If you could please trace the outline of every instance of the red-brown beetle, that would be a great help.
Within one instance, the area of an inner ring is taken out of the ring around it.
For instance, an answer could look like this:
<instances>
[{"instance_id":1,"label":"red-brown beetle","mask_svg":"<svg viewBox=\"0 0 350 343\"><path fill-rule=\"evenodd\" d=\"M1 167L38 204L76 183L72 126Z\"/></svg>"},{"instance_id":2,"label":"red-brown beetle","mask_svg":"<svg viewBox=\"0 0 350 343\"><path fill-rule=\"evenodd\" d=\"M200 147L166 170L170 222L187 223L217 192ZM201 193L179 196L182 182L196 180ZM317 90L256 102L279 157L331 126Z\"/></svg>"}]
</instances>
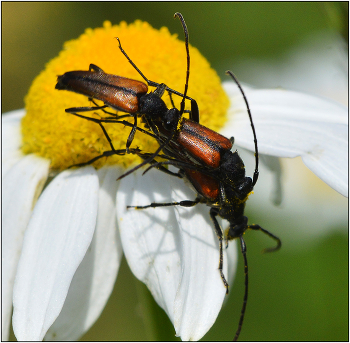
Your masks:
<instances>
[{"instance_id":1,"label":"red-brown beetle","mask_svg":"<svg viewBox=\"0 0 350 343\"><path fill-rule=\"evenodd\" d=\"M102 69L91 63L88 71L75 71L67 72L57 78L57 83L55 88L59 90L66 90L87 96L97 106L91 107L79 107L69 108L64 111L76 115L76 112L85 112L97 110L103 110L108 107L128 114L119 116L114 113L104 111L118 119L131 116L134 117L134 124L126 143L126 149L128 150L133 140L136 131L137 123L137 116L141 116L147 125L152 125L153 120L162 120L165 118L173 118L176 111L176 116L181 117L184 112L184 102L180 115L173 102L170 94L174 94L190 100L191 104L190 118L196 122L199 122L199 112L197 102L193 99L174 90L169 88L163 83L159 84L146 78L144 74L135 65L122 48L119 38L117 38L120 50L147 83L147 85L142 82L119 76L105 73ZM174 108L169 109L161 98L167 90ZM94 101L94 99L100 100L104 102L104 106L98 106ZM153 92L148 93L148 86L157 87ZM153 126L152 131L156 130Z\"/></svg>"},{"instance_id":2,"label":"red-brown beetle","mask_svg":"<svg viewBox=\"0 0 350 343\"><path fill-rule=\"evenodd\" d=\"M185 33L185 41L187 52L187 72L184 95L169 88L164 84L159 84L148 80L136 66L122 48L119 40L119 48L128 60L150 86L156 87L155 92L147 93L148 89L144 83L104 73L101 69L91 64L89 72L70 72L58 77L57 89L65 89L83 94L92 99L98 99L104 102L105 106L74 108L65 111L96 122L99 124L113 149L81 165L90 164L99 158L117 154L133 153L144 159L142 163L122 175L119 179L128 175L145 164L150 164L149 169L155 167L165 172L178 177L188 179L198 193L196 199L170 203L154 203L144 206L128 206L128 208L144 209L149 207L178 206L191 207L203 202L210 207L210 216L214 224L214 228L219 241L220 254L219 265L219 271L228 294L228 284L223 273L223 239L227 242L239 237L244 262L245 282L245 290L239 323L234 339L238 339L243 323L248 296L248 265L246 253L246 246L242 235L248 230L258 230L266 234L277 242L276 247L264 251L277 251L281 246L280 239L258 225L248 225L248 219L244 214L245 204L247 199L258 179L258 145L254 126L248 103L242 88L233 74L228 72L237 84L245 100L254 137L255 151L255 169L253 179L245 175L245 166L237 151L232 152L233 138L229 139L210 129L199 124L198 106L195 100L187 96L189 73L189 65L188 36L187 27L181 14L174 14L180 19ZM112 142L102 124L106 122L123 123L132 127L125 150L114 150ZM115 118L95 119L80 115L75 112L99 109L103 110L108 107L125 112L135 118L134 124L118 120L124 116L115 116ZM160 147L153 153L144 153L137 149L129 149L136 130L146 133L158 141ZM168 109L161 98L166 90L171 94L182 96L181 109L172 108ZM190 119L183 118L185 99L191 100L191 110ZM230 224L226 234L221 228L216 218L218 216L227 220ZM150 131L143 130L137 126L137 115L141 115ZM180 170L176 173L167 170L166 165L173 165ZM154 159L158 156L164 160L159 162Z\"/></svg>"}]
</instances>

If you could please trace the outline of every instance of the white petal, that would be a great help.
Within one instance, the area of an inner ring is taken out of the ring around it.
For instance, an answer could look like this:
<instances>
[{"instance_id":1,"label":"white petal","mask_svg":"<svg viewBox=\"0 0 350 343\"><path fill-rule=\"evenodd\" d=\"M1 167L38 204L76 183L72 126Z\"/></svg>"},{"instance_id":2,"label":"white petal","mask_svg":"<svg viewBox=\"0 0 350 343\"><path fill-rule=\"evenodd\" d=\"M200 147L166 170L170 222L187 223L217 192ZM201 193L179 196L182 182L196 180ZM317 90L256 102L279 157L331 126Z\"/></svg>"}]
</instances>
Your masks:
<instances>
[{"instance_id":1,"label":"white petal","mask_svg":"<svg viewBox=\"0 0 350 343\"><path fill-rule=\"evenodd\" d=\"M23 154L19 151L22 143L21 130L21 120L25 113L24 110L16 110L2 115L2 168L3 176L7 171L7 170L21 158L23 157Z\"/></svg>"},{"instance_id":2,"label":"white petal","mask_svg":"<svg viewBox=\"0 0 350 343\"><path fill-rule=\"evenodd\" d=\"M325 182L340 193L347 196L348 192L347 178L348 164L347 148L348 136L348 119L346 107L334 102L300 93L281 90L251 90L247 89L246 93L252 113L257 135L259 151L268 155L283 157L292 157L301 156L306 166ZM252 134L250 124L242 97L238 96L233 83L225 82L224 86L229 95L231 94L232 107L229 122L221 133L228 136L234 135L236 144L254 151Z\"/></svg>"},{"instance_id":3,"label":"white petal","mask_svg":"<svg viewBox=\"0 0 350 343\"><path fill-rule=\"evenodd\" d=\"M227 276L227 280L230 286L229 291L232 292L233 288L233 283L235 275L237 270L238 260L238 255L239 251L237 247L237 240L235 240L230 242L229 241L229 245L227 249L225 249L225 250L227 254L227 270L228 268ZM227 226L222 226L220 227L227 228ZM225 300L226 301L227 300L227 296Z\"/></svg>"},{"instance_id":4,"label":"white petal","mask_svg":"<svg viewBox=\"0 0 350 343\"><path fill-rule=\"evenodd\" d=\"M174 207L167 207L143 210L126 209L126 205L149 205L152 201L157 202L171 201L171 191L168 178L160 172L156 173L152 170L145 175L141 176L142 171L138 171L121 180L117 195L117 214L121 238L125 256L131 269L135 276L146 284L157 302L167 313L173 322L173 308L176 291L180 280L181 273L180 246L181 242Z\"/></svg>"},{"instance_id":5,"label":"white petal","mask_svg":"<svg viewBox=\"0 0 350 343\"><path fill-rule=\"evenodd\" d=\"M347 199L326 185L309 170L299 158L287 159L281 159L283 196L281 206L275 206L271 201L271 191L276 185L276 174L263 163L260 163L259 172L259 179L254 188L254 194L250 195L246 205L246 215L253 211L257 223L282 239L282 249L294 249L301 246L311 246L327 235L335 232L348 233L342 230L348 227L348 203ZM240 155L246 165L246 173L251 176L254 168L254 157L244 149L240 151ZM247 235L262 235L258 233L248 232ZM268 247L271 242L266 241Z\"/></svg>"},{"instance_id":6,"label":"white petal","mask_svg":"<svg viewBox=\"0 0 350 343\"><path fill-rule=\"evenodd\" d=\"M12 295L14 280L23 240L23 236L36 200L42 189L47 179L49 170L49 161L37 157L33 155L28 155L13 165L3 177L2 220L2 326L3 340L8 340L9 326L12 310Z\"/></svg>"},{"instance_id":7,"label":"white petal","mask_svg":"<svg viewBox=\"0 0 350 343\"><path fill-rule=\"evenodd\" d=\"M268 168L269 172L271 172L272 175L274 179L271 187L270 196L271 202L276 206L281 204L282 200L282 172L281 161L279 158L267 155L261 154L259 154L260 166L263 165Z\"/></svg>"},{"instance_id":8,"label":"white petal","mask_svg":"<svg viewBox=\"0 0 350 343\"><path fill-rule=\"evenodd\" d=\"M18 340L42 340L46 332L60 313L70 285L75 272L82 260L91 242L96 223L98 200L98 178L92 166L80 169L67 171L61 173L49 184L40 197L37 203L25 234L22 252L18 266L15 282L13 304L14 304L13 323L14 332Z\"/></svg>"},{"instance_id":9,"label":"white petal","mask_svg":"<svg viewBox=\"0 0 350 343\"><path fill-rule=\"evenodd\" d=\"M181 237L182 241L182 279L175 298L175 323L176 335L180 337L184 341L196 341L202 338L208 331L214 323L221 309L224 298L225 300L226 289L220 276L218 271L219 257L219 247L218 240L214 231L212 222L209 215L209 208L204 205L195 205L198 207L191 209L179 207L176 213L178 222L182 233ZM233 273L237 262L237 258L230 261L233 271L228 273L227 251L233 252L236 258L236 244L234 243L229 245L228 249L224 251L224 267L223 271L228 281L232 280ZM185 199L185 192L177 192L177 199Z\"/></svg>"},{"instance_id":10,"label":"white petal","mask_svg":"<svg viewBox=\"0 0 350 343\"><path fill-rule=\"evenodd\" d=\"M209 208L199 204L192 208L186 208L175 206L152 208L141 210L125 209L127 205L148 205L152 202L168 202L195 199L195 194L185 185L183 181L155 170L151 170L145 175L141 177L140 172L134 173L122 180L117 196L117 213L120 220L121 237L124 250L129 265L135 276L147 285L158 304L165 310L175 327L176 333L184 340L192 339L198 340L210 329L220 311L226 290L220 277L218 269L219 258L218 243L209 214ZM224 252L224 272L227 276L227 267L226 252Z\"/></svg>"},{"instance_id":11,"label":"white petal","mask_svg":"<svg viewBox=\"0 0 350 343\"><path fill-rule=\"evenodd\" d=\"M50 328L45 336L45 340L68 340L72 341L77 340L89 329L100 315L113 289L119 268L122 256L122 250L119 233L116 226L116 209L115 205L117 186L117 177L122 174L122 168L103 168L98 171L100 182L98 214L96 228L91 244L82 262L79 266L73 278L65 303L59 316Z\"/></svg>"}]
</instances>

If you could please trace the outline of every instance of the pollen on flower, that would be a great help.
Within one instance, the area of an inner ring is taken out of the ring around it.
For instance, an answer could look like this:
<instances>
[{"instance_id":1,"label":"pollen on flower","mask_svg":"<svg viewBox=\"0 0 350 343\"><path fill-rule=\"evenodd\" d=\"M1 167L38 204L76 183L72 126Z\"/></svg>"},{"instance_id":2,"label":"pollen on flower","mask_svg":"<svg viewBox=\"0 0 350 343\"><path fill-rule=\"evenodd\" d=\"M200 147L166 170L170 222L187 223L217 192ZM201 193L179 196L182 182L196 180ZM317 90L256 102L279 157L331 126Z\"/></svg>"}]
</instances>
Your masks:
<instances>
[{"instance_id":1,"label":"pollen on flower","mask_svg":"<svg viewBox=\"0 0 350 343\"><path fill-rule=\"evenodd\" d=\"M57 76L73 70L88 70L90 63L97 65L107 73L144 81L138 73L129 63L119 49L115 36L119 38L124 49L136 65L150 80L161 83L182 93L184 89L186 73L186 52L184 42L179 40L164 27L159 30L152 28L148 23L138 20L131 24L123 22L114 26L108 21L104 22L102 28L88 29L77 39L66 42L59 56L50 61L34 81L25 99L26 115L22 121L22 132L23 140L22 149L24 153L35 153L51 160L51 169L62 170L74 164L83 163L111 148L99 125L65 112L65 108L93 106L87 97L67 91L59 91L55 89ZM197 49L190 46L191 66L188 94L198 102L201 123L217 131L224 124L229 101L221 86L219 77L206 60ZM118 124L104 124L115 149L123 149L131 128ZM157 146L154 140L143 134L137 133L131 147L139 147L145 152L154 152ZM101 159L94 163L97 168L105 164L121 164L125 166L136 162L136 157L129 154L121 157L115 156ZM83 114L99 118L105 116L103 112L96 113L88 112ZM169 97L164 94L163 99L170 108L171 105ZM174 96L175 105L179 108L181 98ZM190 109L190 104L186 102L186 109Z\"/></svg>"}]
</instances>

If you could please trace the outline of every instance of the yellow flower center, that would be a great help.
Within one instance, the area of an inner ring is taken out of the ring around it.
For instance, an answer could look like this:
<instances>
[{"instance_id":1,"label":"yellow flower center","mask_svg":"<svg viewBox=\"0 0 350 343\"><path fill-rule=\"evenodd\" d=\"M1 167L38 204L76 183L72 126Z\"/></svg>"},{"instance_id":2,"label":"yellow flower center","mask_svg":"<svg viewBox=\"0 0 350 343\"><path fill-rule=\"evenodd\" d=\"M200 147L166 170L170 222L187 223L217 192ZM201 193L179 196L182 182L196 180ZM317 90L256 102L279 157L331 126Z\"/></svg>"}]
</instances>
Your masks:
<instances>
[{"instance_id":1,"label":"yellow flower center","mask_svg":"<svg viewBox=\"0 0 350 343\"><path fill-rule=\"evenodd\" d=\"M111 149L107 140L98 124L65 112L65 108L94 106L87 97L69 91L55 90L57 76L69 71L80 70L88 70L90 63L95 64L108 74L113 74L137 80L144 81L119 50L116 38L118 36L125 51L147 78L155 82L164 83L170 88L183 94L186 74L186 55L185 44L169 33L168 28L154 29L147 23L138 20L128 26L124 21L113 27L109 21L104 22L103 28L88 29L78 39L65 42L63 51L46 65L45 69L34 81L25 99L26 114L22 121L23 153L34 153L51 160L51 169L62 170L72 165L85 162ZM196 48L190 46L191 63L188 95L197 101L200 112L200 123L217 131L225 122L229 101L221 86L219 77ZM115 149L124 149L131 128L117 123L104 125L113 143ZM156 140L138 131L131 147L138 147L145 152L154 152L157 147ZM105 164L122 164L126 166L136 161L136 157L130 153L124 156L115 156L101 159L94 163L97 168ZM107 117L101 110L98 115L94 111L81 114L97 118ZM180 108L181 97L174 95L173 99L177 108ZM166 93L163 98L169 108L172 107L169 97ZM190 102L186 100L186 109L190 109ZM154 90L151 86L149 90Z\"/></svg>"}]
</instances>

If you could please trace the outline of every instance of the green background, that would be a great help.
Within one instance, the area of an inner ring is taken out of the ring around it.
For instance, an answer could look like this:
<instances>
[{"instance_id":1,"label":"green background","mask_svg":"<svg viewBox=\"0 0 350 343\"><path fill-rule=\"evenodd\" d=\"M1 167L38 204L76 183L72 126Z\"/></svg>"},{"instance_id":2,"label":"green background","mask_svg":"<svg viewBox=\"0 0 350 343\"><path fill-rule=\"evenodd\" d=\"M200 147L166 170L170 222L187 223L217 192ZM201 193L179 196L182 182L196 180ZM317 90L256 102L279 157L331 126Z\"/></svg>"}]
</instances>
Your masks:
<instances>
[{"instance_id":1,"label":"green background","mask_svg":"<svg viewBox=\"0 0 350 343\"><path fill-rule=\"evenodd\" d=\"M171 32L183 37L182 29L178 21L173 19L174 12L179 11L184 15L190 34L190 42L202 52L223 79L225 70L232 69L239 78L239 70L234 69L235 62L247 58L277 58L308 34L324 29L336 29L347 33L347 4L285 2L195 3L141 3L105 2L91 3L17 3L2 3L2 112L23 108L23 99L32 81L50 59L58 54L64 42L77 37L88 27L99 27L106 19L117 25L122 19L128 22L140 19L150 22L154 27L168 26ZM246 235L248 250L250 283L248 307L240 340L344 341L348 340L348 239L345 234L331 232L311 245L305 244L297 249L289 248L283 249L277 254L261 255L260 251L270 242L258 234L250 233ZM87 340L146 340L150 339L169 340L175 339L172 326L164 313L155 305L142 284L135 281L124 259L114 291L103 313L96 323L82 339ZM237 277L228 300L213 327L202 340L232 340L238 323L244 288L242 258L238 267ZM285 223L275 222L272 217L270 222L264 222L264 227L278 235L280 228ZM248 215L252 222L260 219L254 216L254 209L249 209Z\"/></svg>"}]
</instances>

